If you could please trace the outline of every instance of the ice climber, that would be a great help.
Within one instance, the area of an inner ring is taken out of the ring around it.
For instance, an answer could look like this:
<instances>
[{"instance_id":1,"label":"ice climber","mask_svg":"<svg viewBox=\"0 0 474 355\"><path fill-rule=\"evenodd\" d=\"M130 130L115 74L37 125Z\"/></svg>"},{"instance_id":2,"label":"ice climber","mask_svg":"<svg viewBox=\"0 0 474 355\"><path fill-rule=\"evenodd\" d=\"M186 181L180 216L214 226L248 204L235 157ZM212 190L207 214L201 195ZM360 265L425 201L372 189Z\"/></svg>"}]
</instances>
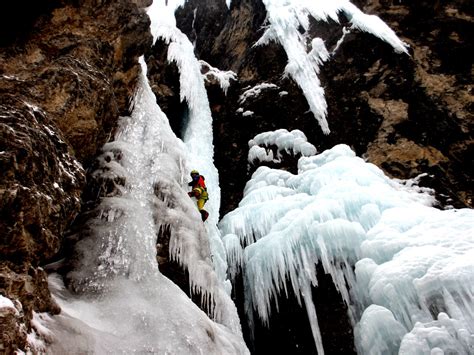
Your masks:
<instances>
[{"instance_id":1,"label":"ice climber","mask_svg":"<svg viewBox=\"0 0 474 355\"><path fill-rule=\"evenodd\" d=\"M202 220L203 222L208 218L209 214L206 210L203 209L204 205L208 199L208 195L204 176L201 176L198 171L192 170L190 174L192 179L193 180L187 184L192 187L192 191L187 193L191 197L195 197L197 200L197 205L198 209L201 214Z\"/></svg>"}]
</instances>

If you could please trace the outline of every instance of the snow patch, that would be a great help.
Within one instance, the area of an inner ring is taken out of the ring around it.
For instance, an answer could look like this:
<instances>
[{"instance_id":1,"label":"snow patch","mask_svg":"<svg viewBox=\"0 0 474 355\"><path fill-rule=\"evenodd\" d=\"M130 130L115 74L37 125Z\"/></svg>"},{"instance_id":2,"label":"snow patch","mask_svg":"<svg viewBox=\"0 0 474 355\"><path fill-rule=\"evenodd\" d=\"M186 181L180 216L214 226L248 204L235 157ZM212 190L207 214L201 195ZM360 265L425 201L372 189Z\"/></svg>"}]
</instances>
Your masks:
<instances>
[{"instance_id":1,"label":"snow patch","mask_svg":"<svg viewBox=\"0 0 474 355\"><path fill-rule=\"evenodd\" d=\"M276 89L280 88L276 85L271 83L260 83L249 89L245 91L239 96L239 100L238 100L240 104L243 104L247 99L256 97L260 95L263 90L272 89Z\"/></svg>"},{"instance_id":2,"label":"snow patch","mask_svg":"<svg viewBox=\"0 0 474 355\"><path fill-rule=\"evenodd\" d=\"M50 316L46 313L39 313L33 312L33 317L31 321L32 328L31 332L27 334L27 339L29 350L35 353L45 353L47 349L46 343L49 342L50 343L53 339L53 334L51 330L47 328L47 323L52 320Z\"/></svg>"},{"instance_id":3,"label":"snow patch","mask_svg":"<svg viewBox=\"0 0 474 355\"><path fill-rule=\"evenodd\" d=\"M0 314L3 314L12 313L16 315L18 315L18 312L13 303L10 299L1 295L0 296Z\"/></svg>"},{"instance_id":4,"label":"snow patch","mask_svg":"<svg viewBox=\"0 0 474 355\"><path fill-rule=\"evenodd\" d=\"M222 71L212 66L203 60L198 60L201 66L204 70L204 79L210 83L213 79L218 81L225 95L227 94L227 91L230 86L230 80L237 80L237 74L232 71Z\"/></svg>"}]
</instances>

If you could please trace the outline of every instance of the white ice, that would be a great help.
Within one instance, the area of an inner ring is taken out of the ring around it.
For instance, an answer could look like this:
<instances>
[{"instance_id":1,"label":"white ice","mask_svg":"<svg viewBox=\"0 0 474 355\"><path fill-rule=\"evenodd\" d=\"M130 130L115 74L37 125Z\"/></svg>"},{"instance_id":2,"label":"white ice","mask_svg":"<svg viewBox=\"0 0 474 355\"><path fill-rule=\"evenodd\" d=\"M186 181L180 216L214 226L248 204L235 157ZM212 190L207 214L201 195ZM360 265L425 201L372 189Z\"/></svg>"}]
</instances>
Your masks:
<instances>
[{"instance_id":1,"label":"white ice","mask_svg":"<svg viewBox=\"0 0 474 355\"><path fill-rule=\"evenodd\" d=\"M213 79L217 81L225 94L227 94L227 91L231 84L231 80L236 81L237 79L237 74L232 71L224 71L219 69L212 66L208 63L202 60L198 60L204 73L204 80L211 82Z\"/></svg>"},{"instance_id":2,"label":"white ice","mask_svg":"<svg viewBox=\"0 0 474 355\"><path fill-rule=\"evenodd\" d=\"M280 153L284 151L289 154L296 155L311 156L317 153L316 148L311 143L307 142L307 137L302 131L295 129L290 132L285 129L280 129L275 131L264 132L259 134L249 141L249 145L248 162L252 164L267 161L278 161ZM270 148L276 146L277 157L274 160L273 152Z\"/></svg>"},{"instance_id":3,"label":"white ice","mask_svg":"<svg viewBox=\"0 0 474 355\"><path fill-rule=\"evenodd\" d=\"M154 39L160 38L169 44L167 57L169 62L174 62L178 67L180 75L180 94L181 100L187 103L189 110L189 119L184 134L183 140L186 147L186 168L190 171L195 169L205 176L207 189L210 197L204 208L210 213L206 225L207 233L210 243L213 262L220 281L230 294L230 283L226 280L226 258L219 231L216 226L219 219L220 197L220 190L218 173L213 160L214 152L213 141L212 118L203 76L201 74L201 64L194 55L194 49L192 44L186 36L176 26L176 21L174 17L174 12L177 7L182 5L184 1L170 1L167 6L160 2L156 2L147 10L152 22L151 27Z\"/></svg>"},{"instance_id":4,"label":"white ice","mask_svg":"<svg viewBox=\"0 0 474 355\"><path fill-rule=\"evenodd\" d=\"M267 13L268 27L256 45L264 45L272 41L279 43L287 53L288 63L284 72L297 83L305 96L311 111L325 134L330 132L327 120L327 105L318 75L321 65L331 57L322 39L312 37L310 46L308 46L309 32L309 16L321 21L327 21L332 20L339 23L339 14L344 14L351 23L353 28L370 33L388 43L399 53L407 53L407 45L399 39L391 29L377 16L365 14L361 11L348 0L263 0ZM299 32L302 28L304 33Z\"/></svg>"},{"instance_id":5,"label":"white ice","mask_svg":"<svg viewBox=\"0 0 474 355\"><path fill-rule=\"evenodd\" d=\"M450 318L446 313L441 312L436 320L423 324L417 322L411 332L404 336L399 350L399 354L406 355L416 355L422 353L429 353L433 355L453 354L466 355L472 354L474 349L474 339L472 329L467 328L463 323L458 320Z\"/></svg>"},{"instance_id":6,"label":"white ice","mask_svg":"<svg viewBox=\"0 0 474 355\"><path fill-rule=\"evenodd\" d=\"M273 162L274 160L273 151L259 146L258 145L254 145L249 149L248 158L248 162L251 164L256 164L262 162Z\"/></svg>"},{"instance_id":7,"label":"white ice","mask_svg":"<svg viewBox=\"0 0 474 355\"><path fill-rule=\"evenodd\" d=\"M154 38L164 38L169 44L168 58L178 64L181 78L181 98L187 102L190 113L184 140L179 140L171 130L167 118L158 106L146 78L146 66L142 57L142 71L131 117L122 118L114 141L106 144L99 160L103 167L99 173L125 180L125 186L118 185L119 195L102 198L97 215L88 224L88 231L76 245L77 259L74 270L68 274L69 287L78 293L73 294L64 288L61 280L53 275L50 279L50 287L63 312L46 323L54 338L50 348L51 353L137 353L247 354L248 350L243 340L236 308L230 298L230 282L225 280L226 264L224 247L216 226L220 201L220 193L217 171L213 165L212 120L198 60L194 56L190 42L175 26L174 10L181 2L169 0L167 7L164 2L156 2L148 9L151 19ZM202 306L208 314L199 309L178 287L160 273L156 257L157 236L163 230L170 231L169 254L189 272L191 293L201 295ZM206 206L210 213L209 222L202 223L195 203L187 194L190 169L198 169L205 176L211 199Z\"/></svg>"},{"instance_id":8,"label":"white ice","mask_svg":"<svg viewBox=\"0 0 474 355\"><path fill-rule=\"evenodd\" d=\"M254 310L264 324L269 322L271 304L281 294L286 295L287 279L301 303L305 302L314 335L317 330L317 318L312 309L311 293L308 285L317 285L315 264L320 262L333 281L349 308L349 316L355 328L357 350L363 354L396 353L400 349L410 354L426 353L425 349L449 351L472 351L474 324L473 288L474 280L474 211L470 209L452 210L439 210L432 207L434 199L427 189L420 189L412 182L406 183L388 178L380 169L358 157L346 145L339 145L318 155L299 158L297 176L286 171L259 167L245 187L244 196L237 209L227 214L219 224L223 235L231 234L228 255L236 255L236 239L244 249L242 258L233 256L229 261L234 270L243 269L246 302L250 320ZM319 354L323 350L320 337L316 333L315 341ZM446 319L444 327L439 318Z\"/></svg>"}]
</instances>

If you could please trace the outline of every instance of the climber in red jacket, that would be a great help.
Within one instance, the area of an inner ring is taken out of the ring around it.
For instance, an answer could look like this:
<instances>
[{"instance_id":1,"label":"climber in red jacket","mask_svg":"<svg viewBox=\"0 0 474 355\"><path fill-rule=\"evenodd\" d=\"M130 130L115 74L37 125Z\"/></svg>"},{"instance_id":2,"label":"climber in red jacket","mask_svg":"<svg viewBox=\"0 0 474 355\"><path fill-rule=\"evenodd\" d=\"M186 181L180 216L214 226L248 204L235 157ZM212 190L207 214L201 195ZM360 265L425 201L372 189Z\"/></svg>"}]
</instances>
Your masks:
<instances>
[{"instance_id":1,"label":"climber in red jacket","mask_svg":"<svg viewBox=\"0 0 474 355\"><path fill-rule=\"evenodd\" d=\"M192 181L187 184L192 187L192 191L187 194L191 197L195 197L197 200L197 205L198 209L201 214L202 219L203 223L208 217L209 213L205 210L203 208L208 199L208 195L207 190L205 183L205 178L199 174L198 170L192 170L191 175Z\"/></svg>"}]
</instances>

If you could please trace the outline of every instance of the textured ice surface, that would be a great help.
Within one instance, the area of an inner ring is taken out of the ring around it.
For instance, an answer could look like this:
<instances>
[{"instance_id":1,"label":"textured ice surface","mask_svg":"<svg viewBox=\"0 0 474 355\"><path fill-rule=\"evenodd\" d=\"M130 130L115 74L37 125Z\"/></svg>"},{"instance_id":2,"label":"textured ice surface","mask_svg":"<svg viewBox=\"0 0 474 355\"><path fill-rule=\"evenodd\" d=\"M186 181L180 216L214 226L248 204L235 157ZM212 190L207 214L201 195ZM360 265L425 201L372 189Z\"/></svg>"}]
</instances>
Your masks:
<instances>
[{"instance_id":1,"label":"textured ice surface","mask_svg":"<svg viewBox=\"0 0 474 355\"><path fill-rule=\"evenodd\" d=\"M303 132L299 130L294 130L290 132L285 129L279 129L279 130L261 133L259 134L249 141L249 145L248 162L252 164L259 162L279 160L279 156L281 151L294 155L300 154L303 156L310 156L316 154L316 148L312 144L307 142L307 138ZM276 146L277 150L277 157L274 158L273 153L269 148L272 146Z\"/></svg>"},{"instance_id":2,"label":"textured ice surface","mask_svg":"<svg viewBox=\"0 0 474 355\"><path fill-rule=\"evenodd\" d=\"M131 118L123 119L115 140L104 147L106 153L121 150L119 173L125 175L126 184L119 196L104 198L101 203L99 216L90 222L91 235L78 242L80 264L68 275L80 296L71 295L59 288L55 295L65 315L55 320L51 326L70 352L90 351L99 354L105 348L114 353L149 352L164 354L170 352L243 353L247 351L240 334L240 325L236 310L213 266L207 232L196 210L195 204L186 194L187 169L185 161L187 147L174 136L164 115L156 104L151 90L143 77ZM225 327L213 322L176 286L160 274L156 259L156 237L160 229L168 229L170 233L170 254L189 271L192 291L201 294L210 314ZM66 336L77 331L84 339L79 349ZM61 349L53 347L54 352L60 353ZM64 334L59 330L63 328L67 330Z\"/></svg>"},{"instance_id":3,"label":"textured ice surface","mask_svg":"<svg viewBox=\"0 0 474 355\"><path fill-rule=\"evenodd\" d=\"M169 0L167 7L164 2L155 2L149 10L154 38L163 37L169 44L169 59L177 62L181 78L181 96L189 106L189 120L183 141L179 140L172 131L165 115L159 108L146 78L146 66L142 58L142 72L131 117L122 118L114 141L105 145L100 160L110 178L117 178L125 182L117 196L103 198L96 217L89 222L90 233L77 243L78 261L75 269L67 275L77 295L65 290L59 279L51 277L50 284L63 313L47 323L55 338L51 349L52 353L146 353L247 354L248 350L243 340L236 308L230 298L230 282L225 280L226 263L225 252L217 227L220 194L217 171L213 164L212 121L199 63L194 56L190 42L175 26L173 12L179 2ZM157 234L165 229L170 235L169 247L170 255L188 270L192 293L201 295L201 300L210 317L202 311L175 285L159 272L156 257ZM203 224L194 202L187 194L190 169L199 169L205 177L211 199L206 207L210 212L209 223Z\"/></svg>"},{"instance_id":4,"label":"textured ice surface","mask_svg":"<svg viewBox=\"0 0 474 355\"><path fill-rule=\"evenodd\" d=\"M425 353L429 353L433 355L452 354L468 355L474 353L474 338L472 328L467 327L459 320L450 318L446 313L443 312L438 314L438 319L424 324L417 322L411 332L404 337L400 347L399 354L406 355L413 355Z\"/></svg>"},{"instance_id":5,"label":"textured ice surface","mask_svg":"<svg viewBox=\"0 0 474 355\"><path fill-rule=\"evenodd\" d=\"M407 331L407 329L396 320L393 315L392 312L385 308L377 305L370 305L365 311L356 328L355 329L355 336L358 340L358 352L361 354L374 355L394 353L394 350L400 347L401 340Z\"/></svg>"},{"instance_id":6,"label":"textured ice surface","mask_svg":"<svg viewBox=\"0 0 474 355\"><path fill-rule=\"evenodd\" d=\"M346 145L339 145L318 155L299 158L298 175L265 167L259 167L245 187L244 196L237 209L224 216L220 225L228 249L229 262L234 270L243 269L247 311L251 320L254 310L265 324L269 321L271 306L279 294L286 294L286 280L288 280L300 302L305 302L314 335L317 331L317 320L312 308L310 285L317 285L315 264L320 262L335 284L349 308L349 315L355 328L357 350L363 354L397 353L399 348L411 354L440 349L449 353L450 349L467 353L472 350L474 319L473 299L474 271L474 211L468 209L443 211L430 207L434 197L414 184L388 179L379 168L360 159ZM237 237L244 248L243 257L236 256L240 252L236 243ZM319 352L323 349L317 333L315 341Z\"/></svg>"},{"instance_id":7,"label":"textured ice surface","mask_svg":"<svg viewBox=\"0 0 474 355\"><path fill-rule=\"evenodd\" d=\"M186 36L176 26L174 15L175 8L183 3L183 1L173 1L166 6L161 2L152 5L148 12L152 21L151 27L154 38L160 38L169 43L168 52L168 61L175 63L179 69L180 79L180 94L181 100L186 102L189 110L188 121L184 131L183 141L186 147L186 167L188 171L195 169L205 176L207 189L210 197L204 208L210 213L206 224L207 234L209 239L215 267L221 282L226 283L226 269L225 254L219 231L216 226L219 219L220 197L220 190L218 173L213 160L214 152L213 141L212 118L204 82L204 78L201 74L201 64L194 55L194 49L192 44ZM227 290L230 294L230 285L227 281Z\"/></svg>"}]
</instances>

